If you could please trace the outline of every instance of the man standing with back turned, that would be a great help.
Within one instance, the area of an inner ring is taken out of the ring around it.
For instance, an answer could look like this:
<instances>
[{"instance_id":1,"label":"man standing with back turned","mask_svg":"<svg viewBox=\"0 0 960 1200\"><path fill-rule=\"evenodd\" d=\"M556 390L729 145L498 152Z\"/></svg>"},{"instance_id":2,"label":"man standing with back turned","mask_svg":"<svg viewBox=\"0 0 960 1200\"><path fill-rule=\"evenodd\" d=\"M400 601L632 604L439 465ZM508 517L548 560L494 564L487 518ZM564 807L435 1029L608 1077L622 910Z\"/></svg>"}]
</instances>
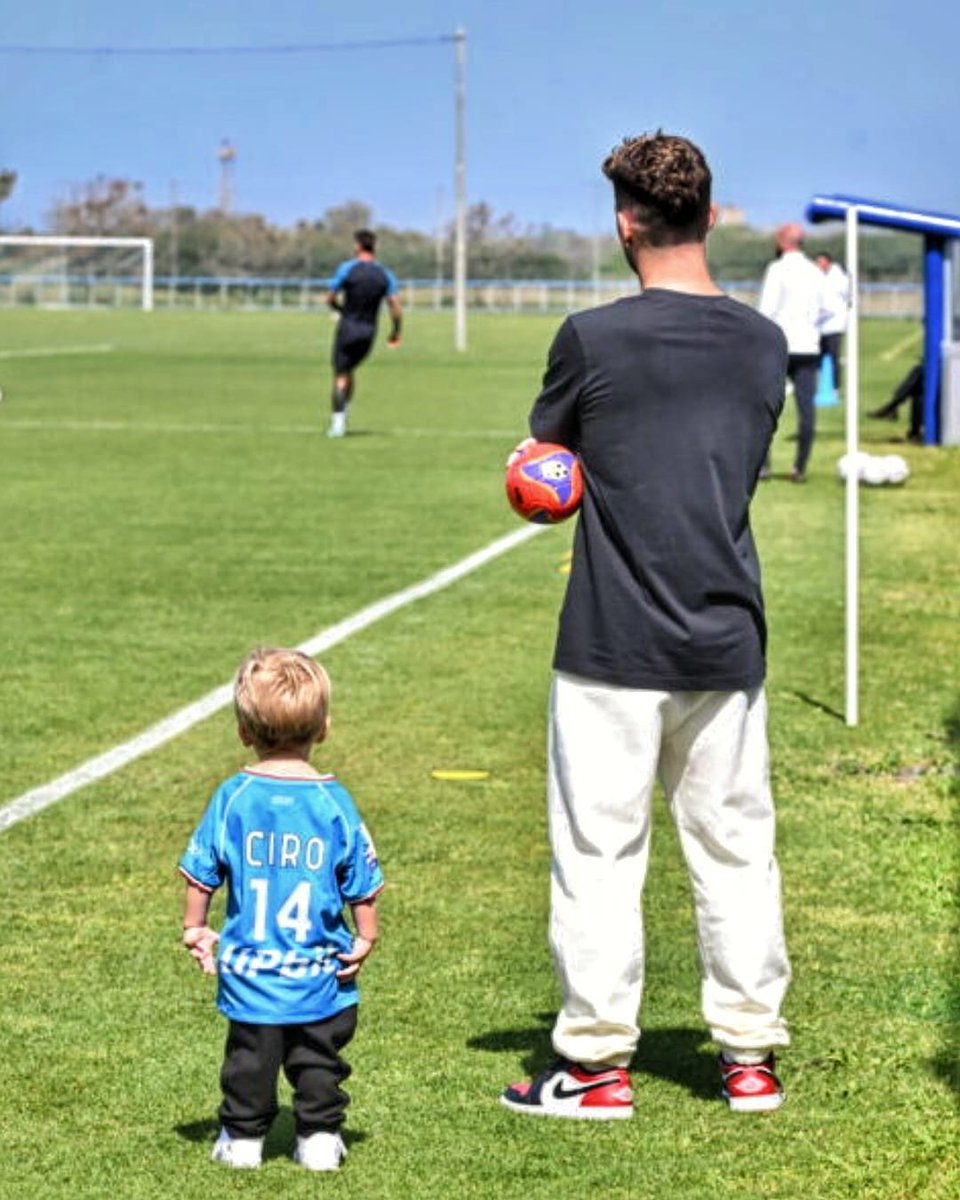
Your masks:
<instances>
[{"instance_id":1,"label":"man standing with back turned","mask_svg":"<svg viewBox=\"0 0 960 1200\"><path fill-rule=\"evenodd\" d=\"M326 301L340 316L333 349L334 383L332 397L332 416L328 437L343 437L346 432L348 408L353 394L355 369L368 355L375 339L379 309L385 299L393 321L387 345L394 347L400 345L402 314L396 281L392 273L375 259L376 235L366 228L354 233L355 257L341 264L333 277Z\"/></svg>"},{"instance_id":2,"label":"man standing with back turned","mask_svg":"<svg viewBox=\"0 0 960 1200\"><path fill-rule=\"evenodd\" d=\"M850 282L846 273L828 251L822 250L815 256L815 262L823 277L825 311L820 326L820 370L828 358L832 365L834 389L839 392L841 385L841 348L843 336L846 330L850 301Z\"/></svg>"},{"instance_id":3,"label":"man standing with back turned","mask_svg":"<svg viewBox=\"0 0 960 1200\"><path fill-rule=\"evenodd\" d=\"M798 422L796 456L788 478L795 483L804 483L815 434L815 400L818 383L822 322L828 316L824 275L803 252L804 231L800 223L790 222L780 226L776 233L777 258L768 265L764 274L758 304L759 311L779 325L787 338L789 354L787 373L794 386Z\"/></svg>"},{"instance_id":4,"label":"man standing with back turned","mask_svg":"<svg viewBox=\"0 0 960 1200\"><path fill-rule=\"evenodd\" d=\"M581 455L586 490L576 530L573 564L559 623L549 710L548 813L552 855L550 940L563 1001L551 1039L558 1058L539 1078L507 1087L500 1100L516 1112L585 1119L626 1118L634 1112L628 1066L637 1046L644 967L642 908L655 781L662 783L690 874L701 958L703 1017L718 1048L721 1095L735 1111L768 1111L783 1103L772 1052L790 1041L780 1008L788 980L768 766L764 681L766 632L758 562L749 524L749 506L783 402L787 347L775 324L720 292L708 273L704 240L715 219L709 167L699 149L684 138L659 133L626 140L602 164L614 186L617 229L627 260L641 281L642 294L571 316L555 337L529 427L535 438L563 443Z\"/></svg>"}]
</instances>

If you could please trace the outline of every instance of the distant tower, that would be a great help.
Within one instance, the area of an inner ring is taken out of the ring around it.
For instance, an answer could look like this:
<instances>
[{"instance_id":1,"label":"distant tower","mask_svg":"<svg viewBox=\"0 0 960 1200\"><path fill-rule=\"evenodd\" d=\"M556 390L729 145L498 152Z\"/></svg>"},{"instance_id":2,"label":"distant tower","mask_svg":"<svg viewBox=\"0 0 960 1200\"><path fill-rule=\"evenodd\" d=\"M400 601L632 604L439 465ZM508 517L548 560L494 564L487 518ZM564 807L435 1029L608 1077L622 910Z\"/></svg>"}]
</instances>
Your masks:
<instances>
[{"instance_id":1,"label":"distant tower","mask_svg":"<svg viewBox=\"0 0 960 1200\"><path fill-rule=\"evenodd\" d=\"M227 138L223 139L218 152L218 158L220 165L219 192L219 207L222 214L229 214L232 210L234 190L234 165L236 157L236 151Z\"/></svg>"}]
</instances>

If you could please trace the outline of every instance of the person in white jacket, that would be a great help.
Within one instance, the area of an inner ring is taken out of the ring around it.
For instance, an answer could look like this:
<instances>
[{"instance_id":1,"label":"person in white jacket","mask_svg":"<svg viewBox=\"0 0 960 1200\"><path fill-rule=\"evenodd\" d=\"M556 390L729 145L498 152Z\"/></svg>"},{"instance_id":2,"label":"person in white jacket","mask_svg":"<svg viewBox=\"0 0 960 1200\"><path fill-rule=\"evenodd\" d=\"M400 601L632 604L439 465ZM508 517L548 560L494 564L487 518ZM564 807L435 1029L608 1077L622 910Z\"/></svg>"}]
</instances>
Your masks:
<instances>
[{"instance_id":1,"label":"person in white jacket","mask_svg":"<svg viewBox=\"0 0 960 1200\"><path fill-rule=\"evenodd\" d=\"M847 327L850 293L850 283L846 273L828 251L819 251L814 259L824 278L824 290L827 313L820 330L820 366L828 357L832 362L834 386L839 390L841 383L841 373L840 354L842 339Z\"/></svg>"},{"instance_id":2,"label":"person in white jacket","mask_svg":"<svg viewBox=\"0 0 960 1200\"><path fill-rule=\"evenodd\" d=\"M800 224L792 222L780 226L775 234L778 256L765 270L758 306L760 312L778 324L787 338L789 356L787 374L793 384L797 408L798 423L795 461L789 477L794 482L804 482L815 433L815 397L817 392L821 329L827 310L823 274L803 252L804 230Z\"/></svg>"}]
</instances>

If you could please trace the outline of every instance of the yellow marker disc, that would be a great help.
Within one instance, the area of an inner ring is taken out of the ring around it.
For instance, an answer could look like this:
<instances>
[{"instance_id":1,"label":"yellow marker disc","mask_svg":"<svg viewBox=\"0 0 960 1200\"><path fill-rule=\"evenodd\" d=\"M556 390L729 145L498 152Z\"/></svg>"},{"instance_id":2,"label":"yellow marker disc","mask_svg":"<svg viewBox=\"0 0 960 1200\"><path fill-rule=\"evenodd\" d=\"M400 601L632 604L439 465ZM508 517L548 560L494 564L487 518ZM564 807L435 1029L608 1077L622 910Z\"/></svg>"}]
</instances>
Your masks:
<instances>
[{"instance_id":1,"label":"yellow marker disc","mask_svg":"<svg viewBox=\"0 0 960 1200\"><path fill-rule=\"evenodd\" d=\"M490 771L486 770L454 769L433 769L431 773L431 777L438 780L459 782L472 781L482 781L490 778Z\"/></svg>"}]
</instances>

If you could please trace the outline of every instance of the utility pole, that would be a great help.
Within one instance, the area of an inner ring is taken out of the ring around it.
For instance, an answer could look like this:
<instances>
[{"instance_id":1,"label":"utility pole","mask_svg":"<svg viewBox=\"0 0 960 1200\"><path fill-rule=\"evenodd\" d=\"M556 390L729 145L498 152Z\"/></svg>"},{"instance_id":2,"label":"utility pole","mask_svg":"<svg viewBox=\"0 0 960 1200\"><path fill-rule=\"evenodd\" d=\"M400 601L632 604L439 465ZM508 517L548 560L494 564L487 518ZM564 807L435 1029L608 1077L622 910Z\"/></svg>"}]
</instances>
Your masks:
<instances>
[{"instance_id":1,"label":"utility pole","mask_svg":"<svg viewBox=\"0 0 960 1200\"><path fill-rule=\"evenodd\" d=\"M465 124L466 96L466 31L460 26L454 35L456 68L455 79L455 202L454 293L455 325L455 348L459 351L465 351L467 346L466 281L467 263L467 246L466 242L467 208Z\"/></svg>"}]
</instances>

